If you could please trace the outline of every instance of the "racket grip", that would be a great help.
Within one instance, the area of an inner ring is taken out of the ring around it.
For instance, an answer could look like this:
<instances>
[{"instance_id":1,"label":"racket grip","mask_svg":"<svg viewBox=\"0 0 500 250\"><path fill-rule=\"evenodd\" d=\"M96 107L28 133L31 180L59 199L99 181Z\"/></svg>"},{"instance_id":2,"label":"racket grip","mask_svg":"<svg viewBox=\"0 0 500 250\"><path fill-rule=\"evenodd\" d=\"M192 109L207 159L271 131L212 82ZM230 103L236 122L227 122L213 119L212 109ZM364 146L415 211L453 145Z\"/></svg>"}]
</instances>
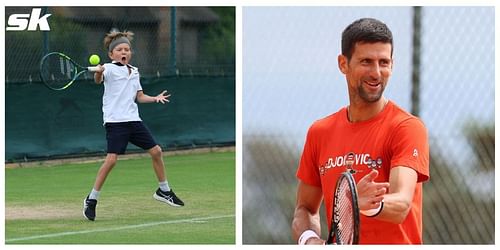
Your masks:
<instances>
[{"instance_id":1,"label":"racket grip","mask_svg":"<svg viewBox=\"0 0 500 250\"><path fill-rule=\"evenodd\" d=\"M88 69L87 70L91 72L96 72L98 68L98 66L90 66L86 68Z\"/></svg>"}]
</instances>

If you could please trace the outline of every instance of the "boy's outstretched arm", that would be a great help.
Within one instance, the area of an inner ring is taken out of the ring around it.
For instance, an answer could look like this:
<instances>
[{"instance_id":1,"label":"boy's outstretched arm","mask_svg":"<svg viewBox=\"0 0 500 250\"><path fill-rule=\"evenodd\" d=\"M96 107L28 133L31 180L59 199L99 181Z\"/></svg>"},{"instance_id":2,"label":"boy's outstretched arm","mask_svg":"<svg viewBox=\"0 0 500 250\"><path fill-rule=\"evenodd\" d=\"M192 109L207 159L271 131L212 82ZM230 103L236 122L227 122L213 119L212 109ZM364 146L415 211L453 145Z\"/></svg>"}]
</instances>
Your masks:
<instances>
[{"instance_id":1,"label":"boy's outstretched arm","mask_svg":"<svg viewBox=\"0 0 500 250\"><path fill-rule=\"evenodd\" d=\"M168 94L166 90L162 91L159 95L155 96L151 96L144 94L144 92L142 90L137 92L136 100L140 103L153 103L153 102L165 104L165 103L170 101L168 99L171 95L172 94Z\"/></svg>"}]
</instances>

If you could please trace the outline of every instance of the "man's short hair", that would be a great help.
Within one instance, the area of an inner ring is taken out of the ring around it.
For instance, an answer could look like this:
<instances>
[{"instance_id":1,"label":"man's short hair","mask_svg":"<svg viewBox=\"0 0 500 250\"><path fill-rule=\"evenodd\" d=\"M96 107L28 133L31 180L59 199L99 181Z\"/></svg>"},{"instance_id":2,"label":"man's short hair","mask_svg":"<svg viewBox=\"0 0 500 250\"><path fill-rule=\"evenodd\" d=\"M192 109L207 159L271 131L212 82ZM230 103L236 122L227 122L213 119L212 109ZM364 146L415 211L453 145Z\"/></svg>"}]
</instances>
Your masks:
<instances>
[{"instance_id":1,"label":"man's short hair","mask_svg":"<svg viewBox=\"0 0 500 250\"><path fill-rule=\"evenodd\" d=\"M355 45L358 43L377 43L375 42L390 43L391 45L391 58L393 53L393 40L392 33L385 23L373 18L362 18L355 21L345 28L342 34L342 55L346 56L349 61L354 51Z\"/></svg>"}]
</instances>

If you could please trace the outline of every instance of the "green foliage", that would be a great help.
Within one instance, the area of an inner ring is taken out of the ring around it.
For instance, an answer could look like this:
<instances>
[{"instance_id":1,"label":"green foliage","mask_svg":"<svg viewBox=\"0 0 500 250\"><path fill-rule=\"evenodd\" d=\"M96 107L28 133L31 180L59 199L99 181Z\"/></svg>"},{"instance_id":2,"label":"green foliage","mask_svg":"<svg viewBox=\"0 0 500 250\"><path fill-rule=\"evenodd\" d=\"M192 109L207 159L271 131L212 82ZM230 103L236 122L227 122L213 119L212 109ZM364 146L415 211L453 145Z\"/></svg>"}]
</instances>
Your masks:
<instances>
[{"instance_id":1,"label":"green foliage","mask_svg":"<svg viewBox=\"0 0 500 250\"><path fill-rule=\"evenodd\" d=\"M268 134L253 134L245 140L243 184L243 216L242 220L243 232L243 244L293 244L290 231L290 224L293 218L295 198L295 193L297 182L295 174L300 154L287 144L283 143L284 139L279 136ZM254 202L257 198L260 202Z\"/></svg>"},{"instance_id":2,"label":"green foliage","mask_svg":"<svg viewBox=\"0 0 500 250\"><path fill-rule=\"evenodd\" d=\"M473 122L464 127L464 133L475 155L475 161L465 173L444 154L438 146L431 147L430 158L430 180L424 184L424 213L423 217L424 231L424 242L435 244L494 244L495 218L495 207L494 192L481 192L473 191L474 187L482 187L495 186L487 183L490 179L484 177L494 175L494 150L495 144L494 125L486 125Z\"/></svg>"},{"instance_id":3,"label":"green foliage","mask_svg":"<svg viewBox=\"0 0 500 250\"><path fill-rule=\"evenodd\" d=\"M66 18L58 15L51 15L51 30L49 35L50 47L49 51L56 51L66 53L71 57L79 61L81 57L86 58L86 50L85 41L82 37L82 33L85 33L85 29L82 25L72 22ZM72 50L67 51L69 47Z\"/></svg>"},{"instance_id":4,"label":"green foliage","mask_svg":"<svg viewBox=\"0 0 500 250\"><path fill-rule=\"evenodd\" d=\"M235 64L235 7L212 7L211 9L219 16L220 20L214 25L212 25L203 31L203 37L205 38L202 44L202 58L206 59L208 63L229 64Z\"/></svg>"},{"instance_id":5,"label":"green foliage","mask_svg":"<svg viewBox=\"0 0 500 250\"><path fill-rule=\"evenodd\" d=\"M494 124L483 125L476 122L473 122L466 125L464 129L464 133L475 154L479 160L477 166L480 170L485 171L494 171L495 166L494 161L495 137L495 128Z\"/></svg>"}]
</instances>

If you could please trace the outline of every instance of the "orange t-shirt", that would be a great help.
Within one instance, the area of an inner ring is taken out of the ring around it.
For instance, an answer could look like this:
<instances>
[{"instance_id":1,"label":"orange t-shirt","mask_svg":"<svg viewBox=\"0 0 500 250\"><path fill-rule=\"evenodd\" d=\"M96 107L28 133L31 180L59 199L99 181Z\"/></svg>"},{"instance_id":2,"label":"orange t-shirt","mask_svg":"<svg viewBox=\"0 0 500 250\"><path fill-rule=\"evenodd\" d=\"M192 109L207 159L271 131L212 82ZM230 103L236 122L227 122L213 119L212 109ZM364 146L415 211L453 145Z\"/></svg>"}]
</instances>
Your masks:
<instances>
[{"instance_id":1,"label":"orange t-shirt","mask_svg":"<svg viewBox=\"0 0 500 250\"><path fill-rule=\"evenodd\" d=\"M335 113L315 122L309 129L296 177L306 184L321 187L327 215L328 227L331 221L333 201L333 195L336 182L341 173L349 169L355 170L353 176L357 182L373 169L377 169L379 174L375 182L388 182L391 167L404 166L414 169L419 174L411 208L403 223L397 224L382 221L360 214L360 244L422 244L422 182L429 180L429 151L427 131L423 123L416 117L403 110L390 100L384 110L369 120L355 123L350 123L347 118L347 109L343 108Z\"/></svg>"}]
</instances>

